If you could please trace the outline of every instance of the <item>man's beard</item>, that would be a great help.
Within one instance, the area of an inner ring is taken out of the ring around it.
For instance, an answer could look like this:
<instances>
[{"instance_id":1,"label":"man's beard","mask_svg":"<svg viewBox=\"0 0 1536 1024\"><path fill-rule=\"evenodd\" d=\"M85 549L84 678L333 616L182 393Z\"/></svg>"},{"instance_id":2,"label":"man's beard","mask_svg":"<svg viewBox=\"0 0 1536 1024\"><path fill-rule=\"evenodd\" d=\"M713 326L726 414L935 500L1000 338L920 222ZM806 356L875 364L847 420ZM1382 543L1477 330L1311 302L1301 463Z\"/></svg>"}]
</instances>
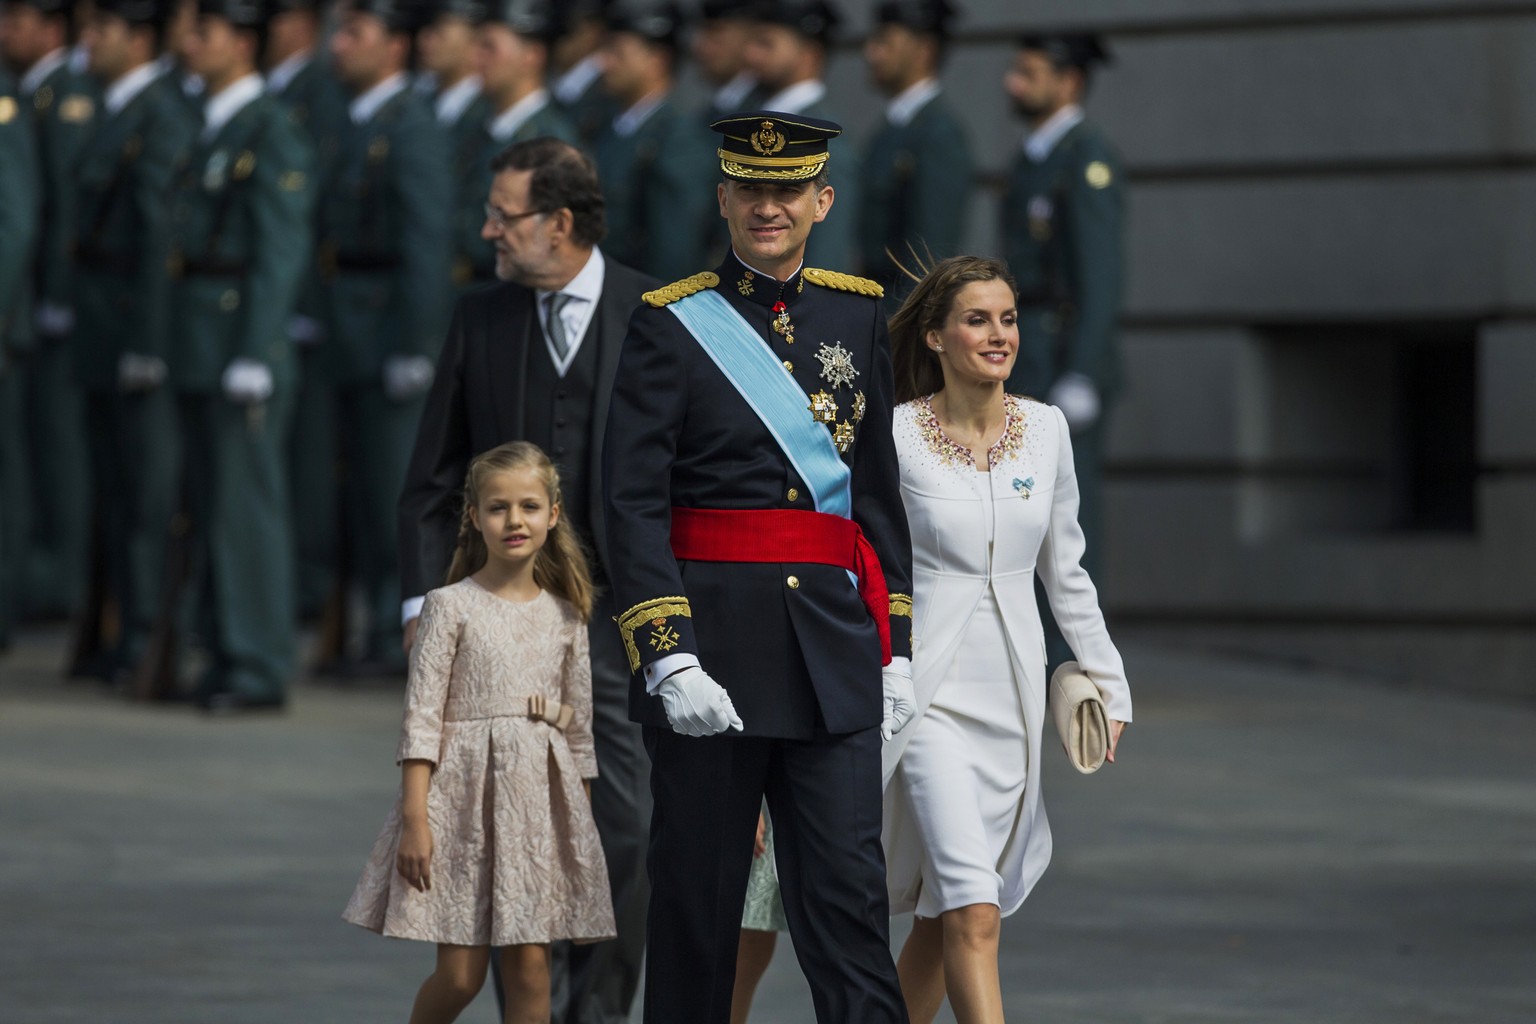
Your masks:
<instances>
[{"instance_id":1,"label":"man's beard","mask_svg":"<svg viewBox=\"0 0 1536 1024\"><path fill-rule=\"evenodd\" d=\"M1033 121L1041 119L1049 109L1049 105L1032 103L1023 100L1013 99L1012 106L1015 113L1025 120Z\"/></svg>"}]
</instances>

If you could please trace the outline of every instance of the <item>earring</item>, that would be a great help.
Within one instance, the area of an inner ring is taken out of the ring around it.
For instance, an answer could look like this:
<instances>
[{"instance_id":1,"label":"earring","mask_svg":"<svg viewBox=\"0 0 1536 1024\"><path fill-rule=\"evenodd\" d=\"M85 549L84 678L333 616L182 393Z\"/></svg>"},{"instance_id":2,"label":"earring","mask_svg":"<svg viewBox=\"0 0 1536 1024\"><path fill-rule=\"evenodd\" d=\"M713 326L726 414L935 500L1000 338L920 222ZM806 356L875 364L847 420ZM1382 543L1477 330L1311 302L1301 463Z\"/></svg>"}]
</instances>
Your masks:
<instances>
[{"instance_id":1,"label":"earring","mask_svg":"<svg viewBox=\"0 0 1536 1024\"><path fill-rule=\"evenodd\" d=\"M933 351L938 352L943 352L943 345L939 345L933 346Z\"/></svg>"}]
</instances>

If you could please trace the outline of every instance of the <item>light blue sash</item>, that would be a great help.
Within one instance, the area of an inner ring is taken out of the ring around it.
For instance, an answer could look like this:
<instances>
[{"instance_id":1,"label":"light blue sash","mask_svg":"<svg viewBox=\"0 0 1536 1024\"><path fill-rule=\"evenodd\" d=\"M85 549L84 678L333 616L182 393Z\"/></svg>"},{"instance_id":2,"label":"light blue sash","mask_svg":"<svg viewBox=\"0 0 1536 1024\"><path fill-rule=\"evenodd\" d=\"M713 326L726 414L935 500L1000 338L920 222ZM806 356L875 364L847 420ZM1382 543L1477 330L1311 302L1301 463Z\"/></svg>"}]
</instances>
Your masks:
<instances>
[{"instance_id":1,"label":"light blue sash","mask_svg":"<svg viewBox=\"0 0 1536 1024\"><path fill-rule=\"evenodd\" d=\"M667 305L759 417L809 488L818 511L851 518L851 472L840 456L829 432L811 416L806 395L757 332L717 291L705 290Z\"/></svg>"}]
</instances>

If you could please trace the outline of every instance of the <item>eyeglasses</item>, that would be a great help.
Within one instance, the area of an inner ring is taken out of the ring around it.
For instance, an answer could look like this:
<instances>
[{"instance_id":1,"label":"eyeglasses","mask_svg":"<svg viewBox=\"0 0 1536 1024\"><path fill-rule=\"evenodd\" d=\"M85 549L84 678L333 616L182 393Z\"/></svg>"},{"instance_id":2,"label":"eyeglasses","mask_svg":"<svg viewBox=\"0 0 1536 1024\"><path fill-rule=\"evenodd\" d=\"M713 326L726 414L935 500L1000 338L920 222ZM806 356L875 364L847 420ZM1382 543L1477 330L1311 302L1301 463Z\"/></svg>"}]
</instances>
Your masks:
<instances>
[{"instance_id":1,"label":"eyeglasses","mask_svg":"<svg viewBox=\"0 0 1536 1024\"><path fill-rule=\"evenodd\" d=\"M498 230L504 230L513 223L528 217L548 213L549 211L536 209L515 214L506 213L491 203L486 203L484 207L485 220Z\"/></svg>"}]
</instances>

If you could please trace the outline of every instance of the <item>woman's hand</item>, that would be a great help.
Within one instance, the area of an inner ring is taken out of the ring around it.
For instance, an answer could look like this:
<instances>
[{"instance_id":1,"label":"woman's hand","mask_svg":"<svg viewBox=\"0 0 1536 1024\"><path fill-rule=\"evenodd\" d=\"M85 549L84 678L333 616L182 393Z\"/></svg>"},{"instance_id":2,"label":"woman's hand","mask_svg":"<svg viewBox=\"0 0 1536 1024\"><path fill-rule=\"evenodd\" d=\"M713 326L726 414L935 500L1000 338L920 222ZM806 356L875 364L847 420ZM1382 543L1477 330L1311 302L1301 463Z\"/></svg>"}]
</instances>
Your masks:
<instances>
[{"instance_id":1,"label":"woman's hand","mask_svg":"<svg viewBox=\"0 0 1536 1024\"><path fill-rule=\"evenodd\" d=\"M754 858L763 856L767 850L765 838L766 832L766 818L760 810L759 820L757 826L754 844Z\"/></svg>"},{"instance_id":2,"label":"woman's hand","mask_svg":"<svg viewBox=\"0 0 1536 1024\"><path fill-rule=\"evenodd\" d=\"M1113 764L1116 760L1115 755L1117 746L1123 732L1127 725L1124 721L1109 720L1109 743L1107 760Z\"/></svg>"},{"instance_id":3,"label":"woman's hand","mask_svg":"<svg viewBox=\"0 0 1536 1024\"><path fill-rule=\"evenodd\" d=\"M430 826L426 821L404 823L397 853L397 870L410 886L422 892L431 890L430 866L433 850L433 838Z\"/></svg>"}]
</instances>

